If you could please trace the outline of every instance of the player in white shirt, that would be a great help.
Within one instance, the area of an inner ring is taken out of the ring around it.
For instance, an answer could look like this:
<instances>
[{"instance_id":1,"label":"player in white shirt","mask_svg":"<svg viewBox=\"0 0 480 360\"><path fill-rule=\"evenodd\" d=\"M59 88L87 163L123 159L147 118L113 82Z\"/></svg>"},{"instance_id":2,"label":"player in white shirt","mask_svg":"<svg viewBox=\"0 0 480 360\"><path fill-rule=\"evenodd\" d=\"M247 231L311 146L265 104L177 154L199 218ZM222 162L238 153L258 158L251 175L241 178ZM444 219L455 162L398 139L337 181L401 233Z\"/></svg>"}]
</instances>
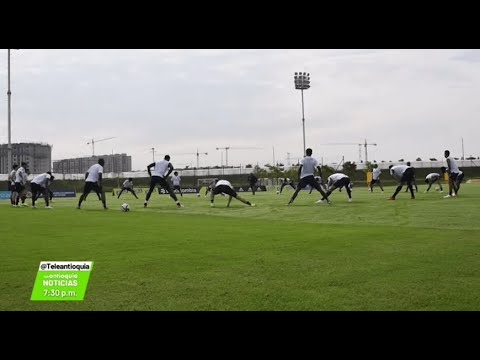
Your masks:
<instances>
[{"instance_id":1,"label":"player in white shirt","mask_svg":"<svg viewBox=\"0 0 480 360\"><path fill-rule=\"evenodd\" d=\"M181 177L179 176L177 171L175 171L173 176L171 178L172 183L173 187L173 191L178 190L182 198L183 196L181 189Z\"/></svg>"},{"instance_id":2,"label":"player in white shirt","mask_svg":"<svg viewBox=\"0 0 480 360\"><path fill-rule=\"evenodd\" d=\"M165 155L164 159L150 164L147 166L147 170L151 178L149 191L147 192L146 197L144 203L144 207L146 208L151 195L154 190L156 184L158 184L168 192L170 196L176 203L178 208L183 207L178 200L175 194L166 180L170 174L174 170L173 166L170 162L170 155ZM154 168L153 172L150 168Z\"/></svg>"},{"instance_id":3,"label":"player in white shirt","mask_svg":"<svg viewBox=\"0 0 480 360\"><path fill-rule=\"evenodd\" d=\"M454 183L456 187L456 194L457 196L460 188L460 185L462 182L464 178L464 173L460 170L458 170L458 175L457 173L456 179ZM442 175L446 172L448 172L448 169L445 167L441 167L441 171ZM450 196L445 196L448 197Z\"/></svg>"},{"instance_id":4,"label":"player in white shirt","mask_svg":"<svg viewBox=\"0 0 480 360\"><path fill-rule=\"evenodd\" d=\"M440 180L441 179L441 175L437 173L429 173L426 177L425 181L428 186L428 187L425 191L426 194L429 191L433 184L437 183L439 185L440 189L440 191L444 191L443 190ZM444 166L443 169L445 169ZM445 172L444 170L443 173Z\"/></svg>"},{"instance_id":5,"label":"player in white shirt","mask_svg":"<svg viewBox=\"0 0 480 360\"><path fill-rule=\"evenodd\" d=\"M450 152L449 150L445 150L444 155L446 159L447 165L447 169L449 180L449 194L444 197L444 198L455 197L458 191L457 184L457 178L460 170L459 169L454 158L450 156Z\"/></svg>"},{"instance_id":6,"label":"player in white shirt","mask_svg":"<svg viewBox=\"0 0 480 360\"><path fill-rule=\"evenodd\" d=\"M133 189L133 178L128 178L123 182L122 187L117 197L118 200L123 192L123 191L127 191L132 193L135 197L137 200L138 198L134 190Z\"/></svg>"},{"instance_id":7,"label":"player in white shirt","mask_svg":"<svg viewBox=\"0 0 480 360\"><path fill-rule=\"evenodd\" d=\"M331 193L337 189L341 189L344 186L348 195L348 201L350 202L352 201L351 192L351 186L350 178L346 175L342 173L335 173L328 177L327 183L327 187L328 191L327 190L326 196L322 197L323 198L319 200L315 203L322 203Z\"/></svg>"},{"instance_id":8,"label":"player in white shirt","mask_svg":"<svg viewBox=\"0 0 480 360\"><path fill-rule=\"evenodd\" d=\"M16 199L17 195L15 186L16 172L17 168L18 170L18 165L14 164L10 173L8 177L8 189L11 193L10 198L11 204L12 206L16 206Z\"/></svg>"},{"instance_id":9,"label":"player in white shirt","mask_svg":"<svg viewBox=\"0 0 480 360\"><path fill-rule=\"evenodd\" d=\"M214 199L215 195L222 194L230 195L229 196L228 203L227 202L227 207L229 207L232 197L235 198L245 204L251 206L255 206L257 205L251 203L237 194L237 193L233 188L230 182L226 180L217 180L215 186L211 192L211 202L210 206L214 208Z\"/></svg>"},{"instance_id":10,"label":"player in white shirt","mask_svg":"<svg viewBox=\"0 0 480 360\"><path fill-rule=\"evenodd\" d=\"M15 202L15 206L19 206L19 201L21 198L22 202L21 206L25 207L26 206L29 206L25 204L26 196L26 188L28 176L27 171L27 164L26 162L22 162L20 167L17 170L15 174L15 190L17 194Z\"/></svg>"},{"instance_id":11,"label":"player in white shirt","mask_svg":"<svg viewBox=\"0 0 480 360\"><path fill-rule=\"evenodd\" d=\"M290 206L298 195L299 191L309 185L319 191L329 204L331 203L326 194L316 180L315 181L314 175L316 168L321 176L321 169L319 165L317 160L311 157L313 152L311 148L307 148L306 151L306 155L300 162L300 166L298 170L299 183L298 183L297 187L290 200L286 205Z\"/></svg>"},{"instance_id":12,"label":"player in white shirt","mask_svg":"<svg viewBox=\"0 0 480 360\"><path fill-rule=\"evenodd\" d=\"M292 187L295 191L296 188L295 187L294 181L289 178L284 178L283 180L279 180L281 181L281 185L278 186L277 190L277 194L281 194L283 190L284 187L288 185Z\"/></svg>"},{"instance_id":13,"label":"player in white shirt","mask_svg":"<svg viewBox=\"0 0 480 360\"><path fill-rule=\"evenodd\" d=\"M50 185L54 179L54 177L50 171L45 173L41 174L34 177L31 182L32 204L32 208L36 208L35 203L39 196L43 194L45 200L46 208L50 209L53 208L49 205L50 193L49 191Z\"/></svg>"},{"instance_id":14,"label":"player in white shirt","mask_svg":"<svg viewBox=\"0 0 480 360\"><path fill-rule=\"evenodd\" d=\"M391 165L389 167L390 173L395 180L397 180L398 184L397 188L392 196L387 199L390 200L395 200L396 195L397 195L405 184L406 184L411 194L411 199L415 199L412 183L414 175L414 170L410 166L404 165L399 165L395 166Z\"/></svg>"},{"instance_id":15,"label":"player in white shirt","mask_svg":"<svg viewBox=\"0 0 480 360\"><path fill-rule=\"evenodd\" d=\"M105 210L107 210L105 193L103 192L102 181L103 169L104 163L104 159L100 158L97 164L92 165L88 170L85 175L85 183L83 192L79 200L78 204L77 209L81 209L81 204L85 198L92 190L96 192L98 197L102 202L103 206Z\"/></svg>"},{"instance_id":16,"label":"player in white shirt","mask_svg":"<svg viewBox=\"0 0 480 360\"><path fill-rule=\"evenodd\" d=\"M382 193L384 190L380 180L381 171L378 167L378 164L374 164L373 166L372 173L372 180L370 184L370 189L369 187L370 192L373 192L373 188L374 184L378 184L380 186Z\"/></svg>"}]
</instances>

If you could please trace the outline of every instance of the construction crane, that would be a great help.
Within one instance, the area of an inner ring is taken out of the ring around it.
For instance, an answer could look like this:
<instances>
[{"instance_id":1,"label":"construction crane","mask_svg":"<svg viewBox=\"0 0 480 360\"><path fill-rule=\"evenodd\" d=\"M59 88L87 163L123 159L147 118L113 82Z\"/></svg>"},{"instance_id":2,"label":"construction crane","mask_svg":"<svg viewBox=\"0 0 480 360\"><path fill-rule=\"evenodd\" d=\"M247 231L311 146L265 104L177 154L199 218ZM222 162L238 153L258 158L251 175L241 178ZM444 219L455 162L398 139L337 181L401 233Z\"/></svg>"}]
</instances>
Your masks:
<instances>
[{"instance_id":1,"label":"construction crane","mask_svg":"<svg viewBox=\"0 0 480 360\"><path fill-rule=\"evenodd\" d=\"M365 151L365 162L369 161L368 160L368 146L377 146L377 144L375 143L367 143L367 140L365 139L364 143L335 143L319 144L322 145L355 145L359 146L359 162L362 162L361 155L362 146L364 147Z\"/></svg>"},{"instance_id":2,"label":"construction crane","mask_svg":"<svg viewBox=\"0 0 480 360\"><path fill-rule=\"evenodd\" d=\"M199 152L198 148L196 153L186 153L176 154L173 156L190 155L196 155L197 159L197 170L199 167L199 159L200 155L206 155L207 157L208 153L206 152Z\"/></svg>"},{"instance_id":3,"label":"construction crane","mask_svg":"<svg viewBox=\"0 0 480 360\"><path fill-rule=\"evenodd\" d=\"M235 150L239 150L256 149L261 149L263 148L251 147L217 147L216 150L225 150L226 156L226 165L228 168L228 150L234 149ZM223 165L223 152L222 154L222 167Z\"/></svg>"},{"instance_id":4,"label":"construction crane","mask_svg":"<svg viewBox=\"0 0 480 360\"><path fill-rule=\"evenodd\" d=\"M97 140L91 139L92 140L86 143L87 145L92 144L92 156L96 155L95 154L95 150L94 147L95 143L108 140L116 138L114 137L108 137L110 138L105 138Z\"/></svg>"}]
</instances>

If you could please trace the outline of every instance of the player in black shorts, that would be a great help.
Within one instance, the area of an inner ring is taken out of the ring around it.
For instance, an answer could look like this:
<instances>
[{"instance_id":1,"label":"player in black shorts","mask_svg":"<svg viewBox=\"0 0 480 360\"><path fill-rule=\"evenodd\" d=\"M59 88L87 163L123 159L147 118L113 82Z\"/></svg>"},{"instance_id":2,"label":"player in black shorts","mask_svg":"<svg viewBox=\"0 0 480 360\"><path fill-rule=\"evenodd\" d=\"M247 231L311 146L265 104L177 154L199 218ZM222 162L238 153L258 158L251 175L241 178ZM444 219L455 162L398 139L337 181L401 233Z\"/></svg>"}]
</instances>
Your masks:
<instances>
[{"instance_id":1,"label":"player in black shorts","mask_svg":"<svg viewBox=\"0 0 480 360\"><path fill-rule=\"evenodd\" d=\"M211 192L211 202L210 206L214 208L214 199L215 195L222 194L224 194L229 195L228 204L227 202L227 207L229 207L232 198L235 198L240 201L247 205L251 206L255 206L257 205L251 203L237 194L235 190L233 188L230 182L226 180L218 180L215 185L215 186Z\"/></svg>"}]
</instances>

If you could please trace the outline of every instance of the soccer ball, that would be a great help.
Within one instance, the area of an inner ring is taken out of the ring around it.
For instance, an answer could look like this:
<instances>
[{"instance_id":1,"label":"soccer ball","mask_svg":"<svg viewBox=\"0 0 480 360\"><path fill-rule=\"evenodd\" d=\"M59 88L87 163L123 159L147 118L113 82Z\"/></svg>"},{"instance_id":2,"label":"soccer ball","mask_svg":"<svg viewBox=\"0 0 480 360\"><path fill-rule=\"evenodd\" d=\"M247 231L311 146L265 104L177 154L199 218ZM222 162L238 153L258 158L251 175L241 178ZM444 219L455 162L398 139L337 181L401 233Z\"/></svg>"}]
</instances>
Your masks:
<instances>
[{"instance_id":1,"label":"soccer ball","mask_svg":"<svg viewBox=\"0 0 480 360\"><path fill-rule=\"evenodd\" d=\"M125 212L130 211L130 208L128 204L127 203L123 203L125 204L122 204L120 208L121 210L121 211Z\"/></svg>"},{"instance_id":2,"label":"soccer ball","mask_svg":"<svg viewBox=\"0 0 480 360\"><path fill-rule=\"evenodd\" d=\"M435 188L436 191L439 191L440 189L439 185L438 187L437 185Z\"/></svg>"},{"instance_id":3,"label":"soccer ball","mask_svg":"<svg viewBox=\"0 0 480 360\"><path fill-rule=\"evenodd\" d=\"M280 194L280 192L278 191L276 191L276 194Z\"/></svg>"},{"instance_id":4,"label":"soccer ball","mask_svg":"<svg viewBox=\"0 0 480 360\"><path fill-rule=\"evenodd\" d=\"M199 193L197 193L197 197L200 197L202 195Z\"/></svg>"}]
</instances>

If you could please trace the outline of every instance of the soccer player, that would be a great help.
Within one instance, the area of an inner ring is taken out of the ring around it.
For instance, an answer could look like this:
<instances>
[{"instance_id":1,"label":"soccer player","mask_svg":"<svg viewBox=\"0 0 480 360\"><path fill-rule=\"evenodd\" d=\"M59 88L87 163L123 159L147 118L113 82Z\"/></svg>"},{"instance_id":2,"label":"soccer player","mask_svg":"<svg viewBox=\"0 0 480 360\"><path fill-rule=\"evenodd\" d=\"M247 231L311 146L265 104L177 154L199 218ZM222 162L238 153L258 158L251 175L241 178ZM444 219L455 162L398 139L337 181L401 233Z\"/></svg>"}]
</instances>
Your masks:
<instances>
[{"instance_id":1,"label":"soccer player","mask_svg":"<svg viewBox=\"0 0 480 360\"><path fill-rule=\"evenodd\" d=\"M294 190L296 189L295 186L294 181L289 178L283 178L285 179L281 180L281 185L278 187L277 194L281 194L285 186L290 185Z\"/></svg>"},{"instance_id":2,"label":"soccer player","mask_svg":"<svg viewBox=\"0 0 480 360\"><path fill-rule=\"evenodd\" d=\"M14 164L10 173L8 177L8 189L11 193L10 198L11 204L12 206L16 206L16 199L17 195L15 187L16 171L18 169L18 165Z\"/></svg>"},{"instance_id":3,"label":"soccer player","mask_svg":"<svg viewBox=\"0 0 480 360\"><path fill-rule=\"evenodd\" d=\"M15 174L15 190L17 194L15 202L15 207L19 206L19 201L21 198L22 202L21 206L25 207L26 206L29 206L25 204L26 196L26 187L28 175L27 172L27 164L26 162L22 162L20 167L17 170Z\"/></svg>"},{"instance_id":4,"label":"soccer player","mask_svg":"<svg viewBox=\"0 0 480 360\"><path fill-rule=\"evenodd\" d=\"M151 178L149 191L147 192L144 204L145 209L148 205L148 202L153 191L157 183L169 193L171 198L176 202L177 207L183 207L178 200L175 194L166 180L170 174L174 170L173 166L170 162L170 155L165 155L164 159L150 164L147 166L147 170ZM155 168L152 173L151 168Z\"/></svg>"},{"instance_id":5,"label":"soccer player","mask_svg":"<svg viewBox=\"0 0 480 360\"><path fill-rule=\"evenodd\" d=\"M118 195L117 199L119 199L124 190L132 193L135 197L137 200L138 198L134 190L133 189L133 178L128 178L123 182L122 187Z\"/></svg>"},{"instance_id":6,"label":"soccer player","mask_svg":"<svg viewBox=\"0 0 480 360\"><path fill-rule=\"evenodd\" d=\"M415 192L418 192L418 187L416 183L415 168L411 167L411 162L407 162L406 165L412 168L414 173L412 182L412 186L415 186ZM405 192L408 192L408 186L407 189L406 188Z\"/></svg>"},{"instance_id":7,"label":"soccer player","mask_svg":"<svg viewBox=\"0 0 480 360\"><path fill-rule=\"evenodd\" d=\"M380 179L381 171L378 167L378 164L374 164L373 166L372 173L372 182L371 180L369 191L372 192L373 192L373 188L374 184L378 184L380 187L382 192L384 191Z\"/></svg>"},{"instance_id":8,"label":"soccer player","mask_svg":"<svg viewBox=\"0 0 480 360\"><path fill-rule=\"evenodd\" d=\"M258 179L254 173L250 173L247 179L249 183L250 187L252 190L252 194L255 195L255 190Z\"/></svg>"},{"instance_id":9,"label":"soccer player","mask_svg":"<svg viewBox=\"0 0 480 360\"><path fill-rule=\"evenodd\" d=\"M49 204L50 196L49 189L50 185L54 179L54 177L51 172L47 172L37 176L33 178L31 182L32 204L32 208L36 208L35 203L39 196L43 194L45 201L45 208L49 209L53 208Z\"/></svg>"},{"instance_id":10,"label":"soccer player","mask_svg":"<svg viewBox=\"0 0 480 360\"><path fill-rule=\"evenodd\" d=\"M171 179L173 186L173 191L178 190L182 198L183 196L181 189L181 177L179 176L177 171L175 171L173 177L172 175Z\"/></svg>"},{"instance_id":11,"label":"soccer player","mask_svg":"<svg viewBox=\"0 0 480 360\"><path fill-rule=\"evenodd\" d=\"M398 186L394 193L388 200L395 200L396 195L399 193L403 186L403 185L407 184L407 187L410 191L411 195L411 199L415 199L412 183L414 175L414 170L410 166L404 165L399 165L395 166L391 165L389 167L390 173L394 179L398 181Z\"/></svg>"},{"instance_id":12,"label":"soccer player","mask_svg":"<svg viewBox=\"0 0 480 360\"><path fill-rule=\"evenodd\" d=\"M448 182L449 184L449 194L443 197L446 198L455 197L458 190L456 182L459 172L460 171L453 157L450 157L450 152L449 150L445 150L444 155L446 159L447 164L447 168L446 171L448 172L449 178Z\"/></svg>"},{"instance_id":13,"label":"soccer player","mask_svg":"<svg viewBox=\"0 0 480 360\"><path fill-rule=\"evenodd\" d=\"M457 177L455 181L456 189L456 193L458 196L458 192L460 188L460 184L461 184L464 178L464 174L460 169L457 176ZM441 171L443 175L448 169L445 167L441 167Z\"/></svg>"},{"instance_id":14,"label":"soccer player","mask_svg":"<svg viewBox=\"0 0 480 360\"><path fill-rule=\"evenodd\" d=\"M346 175L342 173L335 173L328 177L327 184L327 188L328 190L325 196L321 199L315 202L318 203L322 203L331 193L337 189L341 189L344 186L348 195L348 202L352 201L351 195L350 178Z\"/></svg>"},{"instance_id":15,"label":"soccer player","mask_svg":"<svg viewBox=\"0 0 480 360\"><path fill-rule=\"evenodd\" d=\"M233 188L230 182L226 180L218 180L215 185L212 191L211 192L211 202L210 206L214 208L214 199L215 195L222 194L224 194L229 195L228 204L227 202L227 207L229 207L232 197L235 198L240 201L247 205L251 206L255 206L257 205L251 203L237 194L237 193Z\"/></svg>"},{"instance_id":16,"label":"soccer player","mask_svg":"<svg viewBox=\"0 0 480 360\"><path fill-rule=\"evenodd\" d=\"M290 200L286 205L289 206L291 205L297 196L300 190L309 185L318 190L330 205L331 203L326 194L318 183L314 177L315 169L317 169L321 177L321 169L319 165L317 160L312 157L311 156L313 152L311 148L307 148L306 151L306 156L300 161L300 165L298 171L299 182L295 191L292 196Z\"/></svg>"},{"instance_id":17,"label":"soccer player","mask_svg":"<svg viewBox=\"0 0 480 360\"><path fill-rule=\"evenodd\" d=\"M440 179L441 178L440 174L436 173L429 173L426 177L425 181L428 186L428 187L425 191L426 194L430 189L434 183L437 183L439 185L441 193L443 191L442 184L441 186ZM442 173L446 172L445 171L445 167L441 167Z\"/></svg>"},{"instance_id":18,"label":"soccer player","mask_svg":"<svg viewBox=\"0 0 480 360\"><path fill-rule=\"evenodd\" d=\"M87 171L85 175L85 183L83 192L79 200L78 204L77 209L81 209L81 204L85 198L92 190L95 191L97 195L102 202L104 209L108 209L106 205L106 199L105 195L103 191L102 182L102 178L104 162L104 158L100 158L97 164L92 165Z\"/></svg>"}]
</instances>

